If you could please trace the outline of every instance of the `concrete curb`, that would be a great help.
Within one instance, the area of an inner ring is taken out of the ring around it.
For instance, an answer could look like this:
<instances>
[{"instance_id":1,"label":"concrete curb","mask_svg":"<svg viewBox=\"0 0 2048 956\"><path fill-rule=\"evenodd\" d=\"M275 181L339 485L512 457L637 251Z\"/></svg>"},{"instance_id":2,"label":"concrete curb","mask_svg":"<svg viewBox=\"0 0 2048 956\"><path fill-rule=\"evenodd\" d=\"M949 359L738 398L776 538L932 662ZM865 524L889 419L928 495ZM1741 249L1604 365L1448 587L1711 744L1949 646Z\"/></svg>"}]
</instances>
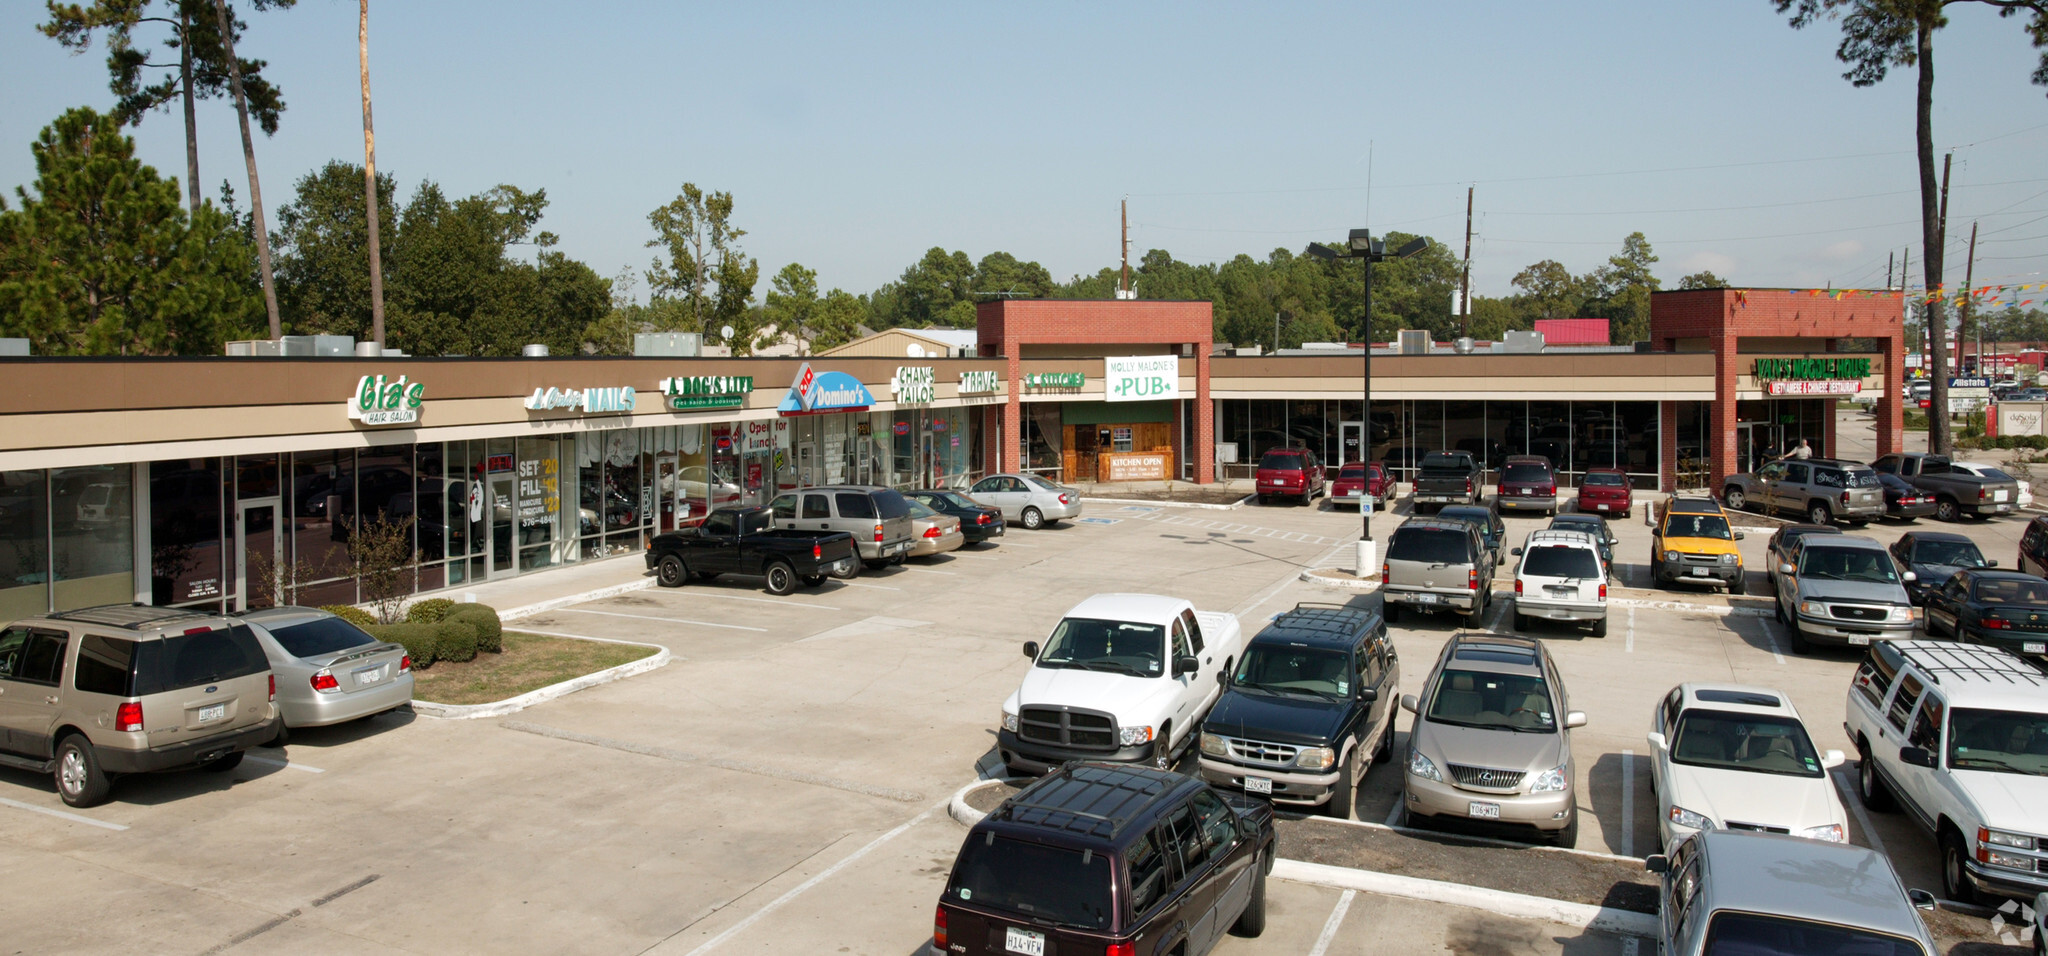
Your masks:
<instances>
[{"instance_id":1,"label":"concrete curb","mask_svg":"<svg viewBox=\"0 0 2048 956\"><path fill-rule=\"evenodd\" d=\"M1280 859L1276 861L1271 875L1278 879L1387 896L1467 907L1511 918L1543 920L1571 927L1655 939L1660 929L1656 916L1618 909L1391 874Z\"/></svg>"},{"instance_id":2,"label":"concrete curb","mask_svg":"<svg viewBox=\"0 0 2048 956\"><path fill-rule=\"evenodd\" d=\"M648 657L544 687L506 700L476 705L453 705L414 700L411 707L416 714L445 719L474 719L501 716L517 712L536 704L562 697L575 692L657 669L673 660L673 651L659 645L597 638L570 638L581 640L657 648L657 653Z\"/></svg>"},{"instance_id":3,"label":"concrete curb","mask_svg":"<svg viewBox=\"0 0 2048 956\"><path fill-rule=\"evenodd\" d=\"M1005 777L976 780L962 787L953 794L948 803L948 813L957 823L970 828L985 818L986 813L975 809L966 802L967 794L985 787L1015 782L1026 778Z\"/></svg>"},{"instance_id":4,"label":"concrete curb","mask_svg":"<svg viewBox=\"0 0 2048 956\"><path fill-rule=\"evenodd\" d=\"M649 588L656 583L652 577L543 601L499 611L500 621L507 621L530 616L559 608Z\"/></svg>"},{"instance_id":5,"label":"concrete curb","mask_svg":"<svg viewBox=\"0 0 2048 956\"><path fill-rule=\"evenodd\" d=\"M1380 583L1377 579L1360 578L1350 572L1334 568L1312 568L1303 570L1297 577L1301 581L1321 586L1372 593L1379 589Z\"/></svg>"},{"instance_id":6,"label":"concrete curb","mask_svg":"<svg viewBox=\"0 0 2048 956\"><path fill-rule=\"evenodd\" d=\"M1164 507L1213 510L1237 510L1253 499L1256 495L1249 495L1230 504L1217 504L1100 497L1090 497L1084 496L1081 500L1085 502L1109 505L1131 506Z\"/></svg>"}]
</instances>

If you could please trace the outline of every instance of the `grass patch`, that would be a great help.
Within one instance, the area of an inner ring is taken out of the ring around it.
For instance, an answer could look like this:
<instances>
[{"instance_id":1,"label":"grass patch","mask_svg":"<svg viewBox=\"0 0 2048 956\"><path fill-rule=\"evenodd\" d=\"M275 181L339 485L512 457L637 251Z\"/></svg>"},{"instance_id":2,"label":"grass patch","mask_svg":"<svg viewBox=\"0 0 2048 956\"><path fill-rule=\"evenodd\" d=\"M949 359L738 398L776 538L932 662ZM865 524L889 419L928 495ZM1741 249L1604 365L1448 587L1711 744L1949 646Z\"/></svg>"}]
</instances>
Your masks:
<instances>
[{"instance_id":1,"label":"grass patch","mask_svg":"<svg viewBox=\"0 0 2048 956\"><path fill-rule=\"evenodd\" d=\"M462 705L489 703L511 698L537 689L651 656L658 650L651 647L545 636L506 630L501 654L483 653L470 662L438 662L429 668L415 671L415 698L441 704Z\"/></svg>"}]
</instances>

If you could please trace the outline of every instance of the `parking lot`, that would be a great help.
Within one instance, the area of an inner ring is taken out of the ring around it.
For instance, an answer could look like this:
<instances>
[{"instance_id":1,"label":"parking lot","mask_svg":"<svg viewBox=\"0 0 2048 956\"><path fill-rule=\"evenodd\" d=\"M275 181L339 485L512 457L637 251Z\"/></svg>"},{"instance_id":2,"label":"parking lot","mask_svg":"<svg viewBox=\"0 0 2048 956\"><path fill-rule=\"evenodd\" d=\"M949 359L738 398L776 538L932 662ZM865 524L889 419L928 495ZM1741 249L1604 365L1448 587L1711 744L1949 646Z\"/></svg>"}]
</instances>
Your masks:
<instances>
[{"instance_id":1,"label":"parking lot","mask_svg":"<svg viewBox=\"0 0 2048 956\"><path fill-rule=\"evenodd\" d=\"M67 812L44 776L0 770L0 868L17 888L0 905L11 951L287 952L922 953L934 905L963 831L945 809L953 792L988 772L998 707L1028 666L1019 651L1083 596L1110 590L1162 592L1239 615L1247 633L1300 600L1378 605L1377 597L1303 583L1302 569L1348 563L1358 516L1322 506L1206 510L1092 503L1086 520L776 598L745 577L628 593L529 616L511 626L536 632L660 643L676 655L667 667L497 718L464 721L388 716L363 724L294 733L289 748L257 752L229 775L190 773L122 780L108 805ZM1655 700L1683 680L1735 680L1783 689L1801 710L1819 748L1851 749L1841 727L1852 652L1791 653L1759 570L1767 532L1742 541L1750 597L1644 589L1649 533L1640 518L1617 523L1619 575L1607 638L1539 625L1588 724L1574 733L1582 851L1636 857L1658 851L1644 736ZM1276 880L1264 937L1226 940L1217 953L1634 953L1654 950L1650 941L1459 906ZM1908 886L1939 889L1932 840L1897 814L1867 814L1853 796L1853 763L1836 771L1856 842L1885 850ZM1455 617L1394 626L1405 693L1417 692ZM1358 819L1399 826L1400 763L1375 767L1359 788ZM2007 564L2025 518L1955 525ZM1504 845L1473 868L1541 867L1545 855ZM639 579L643 566L636 556L609 563L617 582ZM1512 545L1545 520L1507 517ZM1505 630L1511 602L1500 599L1485 626ZM1879 524L1861 531L1888 542L1906 528ZM1392 532L1399 515L1375 517L1376 532Z\"/></svg>"}]
</instances>

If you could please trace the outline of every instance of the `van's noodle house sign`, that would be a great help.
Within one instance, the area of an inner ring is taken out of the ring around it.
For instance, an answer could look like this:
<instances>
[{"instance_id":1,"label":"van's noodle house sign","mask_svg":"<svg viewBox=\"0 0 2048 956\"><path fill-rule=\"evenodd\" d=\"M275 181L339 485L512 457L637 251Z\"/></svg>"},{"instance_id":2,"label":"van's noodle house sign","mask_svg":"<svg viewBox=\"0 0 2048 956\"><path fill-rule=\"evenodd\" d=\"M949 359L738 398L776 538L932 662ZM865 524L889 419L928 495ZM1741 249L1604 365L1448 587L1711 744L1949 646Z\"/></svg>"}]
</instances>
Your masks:
<instances>
[{"instance_id":1,"label":"van's noodle house sign","mask_svg":"<svg viewBox=\"0 0 2048 956\"><path fill-rule=\"evenodd\" d=\"M1754 361L1752 374L1767 395L1854 395L1860 392L1862 379L1869 374L1872 363L1869 358L1844 358L1758 359Z\"/></svg>"}]
</instances>

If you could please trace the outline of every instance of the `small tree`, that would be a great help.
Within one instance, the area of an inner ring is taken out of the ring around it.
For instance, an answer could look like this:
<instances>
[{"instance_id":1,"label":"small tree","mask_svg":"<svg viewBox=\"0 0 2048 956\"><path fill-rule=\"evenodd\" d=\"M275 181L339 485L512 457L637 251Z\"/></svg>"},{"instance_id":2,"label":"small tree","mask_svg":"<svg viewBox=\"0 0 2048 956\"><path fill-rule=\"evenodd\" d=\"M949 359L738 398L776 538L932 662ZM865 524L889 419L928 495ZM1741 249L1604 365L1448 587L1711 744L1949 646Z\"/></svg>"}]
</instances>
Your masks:
<instances>
[{"instance_id":1,"label":"small tree","mask_svg":"<svg viewBox=\"0 0 2048 956\"><path fill-rule=\"evenodd\" d=\"M412 573L419 557L413 534L414 517L407 516L394 521L387 517L381 516L363 522L347 542L347 553L352 573L358 578L361 597L373 607L380 623L401 623L399 608L410 591Z\"/></svg>"},{"instance_id":2,"label":"small tree","mask_svg":"<svg viewBox=\"0 0 2048 956\"><path fill-rule=\"evenodd\" d=\"M298 590L302 583L321 577L313 565L301 558L295 557L288 561L279 561L266 551L252 550L247 553L248 571L248 586L247 604L251 609L296 604Z\"/></svg>"}]
</instances>

